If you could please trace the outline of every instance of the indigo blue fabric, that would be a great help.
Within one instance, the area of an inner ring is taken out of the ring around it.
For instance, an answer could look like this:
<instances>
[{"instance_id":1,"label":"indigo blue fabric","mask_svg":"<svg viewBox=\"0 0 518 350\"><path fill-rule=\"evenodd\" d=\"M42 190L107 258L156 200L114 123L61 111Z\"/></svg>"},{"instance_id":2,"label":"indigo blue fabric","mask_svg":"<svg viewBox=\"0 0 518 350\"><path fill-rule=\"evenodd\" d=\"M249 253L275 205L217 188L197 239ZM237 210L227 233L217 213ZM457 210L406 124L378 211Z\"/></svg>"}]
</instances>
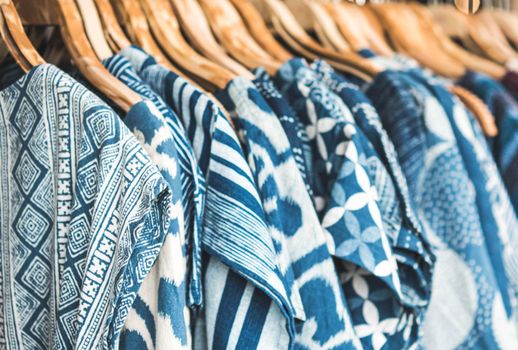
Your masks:
<instances>
[{"instance_id":1,"label":"indigo blue fabric","mask_svg":"<svg viewBox=\"0 0 518 350\"><path fill-rule=\"evenodd\" d=\"M254 71L256 78L252 81L280 121L283 129L290 143L292 152L298 167L305 183L309 195L313 198L313 185L311 181L312 166L313 158L311 146L304 126L293 109L279 91L278 91L268 73L263 68L259 68Z\"/></svg>"},{"instance_id":2,"label":"indigo blue fabric","mask_svg":"<svg viewBox=\"0 0 518 350\"><path fill-rule=\"evenodd\" d=\"M429 89L439 102L447 116L453 131L468 174L475 187L477 206L488 250L493 264L493 268L503 299L508 315L515 318L518 311L517 297L518 277L518 272L514 266L518 266L518 223L508 193L505 188L494 160L477 122L460 101L451 94L443 85L432 78L428 78L416 72L411 75Z\"/></svg>"},{"instance_id":3,"label":"indigo blue fabric","mask_svg":"<svg viewBox=\"0 0 518 350\"><path fill-rule=\"evenodd\" d=\"M156 348L187 349L191 348L190 321L190 315L187 303L187 253L184 241L184 210L182 204L182 188L178 163L178 155L172 132L166 122L163 116L150 101L145 101L134 106L126 115L123 120L137 138L152 160L158 167L162 175L167 182L172 192L172 204L168 213L169 229L163 245L160 249L157 260L143 282L128 314L121 337L119 346L114 341L113 348L125 349L144 348L140 344L152 341L153 345L146 348ZM137 252L145 262L149 251ZM153 322L154 327L142 327L145 323Z\"/></svg>"},{"instance_id":4,"label":"indigo blue fabric","mask_svg":"<svg viewBox=\"0 0 518 350\"><path fill-rule=\"evenodd\" d=\"M492 150L494 156L512 201L516 213L518 210L518 103L500 83L482 74L473 72L467 72L458 82L458 83L478 96L488 107L494 116L499 132L497 136L489 140Z\"/></svg>"},{"instance_id":5,"label":"indigo blue fabric","mask_svg":"<svg viewBox=\"0 0 518 350\"><path fill-rule=\"evenodd\" d=\"M355 329L365 348L403 348L412 346L417 338L419 312L415 313L413 307L424 307L428 301L426 295L419 296L407 288L403 294L397 263L391 246L396 236L393 224L401 220L399 212L389 212L400 208L388 205L380 211L378 189L389 198L395 199L394 185L387 181L389 175L368 140L357 127L350 111L339 96L335 94L323 83L318 75L303 60L295 59L286 63L276 76L276 83L304 122L313 147L314 158L314 182L322 184L314 188L324 191L315 193L320 197L317 203L323 227L328 236L332 254L339 259L339 269L343 286ZM422 285L418 282L415 290L422 289ZM391 236L387 233L386 228L390 230Z\"/></svg>"},{"instance_id":6,"label":"indigo blue fabric","mask_svg":"<svg viewBox=\"0 0 518 350\"><path fill-rule=\"evenodd\" d=\"M205 308L196 320L194 338L195 348L211 348L282 349L289 348L295 331L295 318L305 318L298 294L291 293L290 286L275 250L275 242L268 229L262 204L252 175L235 132L227 118L213 101L172 72L159 65L150 57L135 47L123 51L144 80L150 84L181 117L188 135L194 146L196 155L207 178L207 189L202 246L210 255L204 262L205 269L204 274Z\"/></svg>"},{"instance_id":7,"label":"indigo blue fabric","mask_svg":"<svg viewBox=\"0 0 518 350\"><path fill-rule=\"evenodd\" d=\"M415 300L410 304L425 306L429 300L434 259L430 246L425 236L410 198L406 181L398 162L394 146L382 126L380 117L367 96L355 85L336 73L330 65L323 61L315 61L310 67L316 72L319 79L342 99L352 112L357 127L364 133L375 152L369 151L370 164L378 163L377 159L382 160L383 166L378 165L375 169L371 164L369 172L379 193L379 205L382 213L385 229L391 241L392 248L400 266L398 271L402 284L402 293L408 293L408 300Z\"/></svg>"},{"instance_id":8,"label":"indigo blue fabric","mask_svg":"<svg viewBox=\"0 0 518 350\"><path fill-rule=\"evenodd\" d=\"M399 161L407 179L410 194L414 199L428 239L435 248L436 260L431 300L422 329L422 345L428 349L465 348L478 349L513 348L517 346L516 327L507 314L502 294L497 281L478 211L476 187L471 180L463 159L456 136L448 117L438 100L422 85L406 73L386 71L376 77L366 92L381 116L383 125L388 132L396 148Z\"/></svg>"},{"instance_id":9,"label":"indigo blue fabric","mask_svg":"<svg viewBox=\"0 0 518 350\"><path fill-rule=\"evenodd\" d=\"M191 349L190 318L188 304L199 304L201 299L199 268L199 245L205 188L204 178L194 179L201 174L196 159L181 126L173 113L160 98L141 80L129 61L122 56L116 55L103 62L110 72L135 91L151 100L137 104L124 118L124 122L133 132L159 168L173 190L174 194L173 204L169 213L170 229L158 257L148 277L144 280L132 305L120 340L120 345L116 342L118 338L114 334L112 346L116 348L129 349L137 347L157 348L170 347L176 349ZM189 214L189 210L198 210L193 213Z\"/></svg>"},{"instance_id":10,"label":"indigo blue fabric","mask_svg":"<svg viewBox=\"0 0 518 350\"><path fill-rule=\"evenodd\" d=\"M163 116L173 136L178 156L179 174L182 187L182 204L184 211L185 252L189 252L188 257L189 262L188 271L190 276L188 280L189 305L198 305L202 304L201 279L201 244L203 209L205 198L205 179L198 165L193 149L180 120L173 110L169 108L162 98L151 89L149 85L145 84L127 59L121 55L115 55L103 61L106 68L116 77L126 85L144 98L149 99Z\"/></svg>"},{"instance_id":11,"label":"indigo blue fabric","mask_svg":"<svg viewBox=\"0 0 518 350\"><path fill-rule=\"evenodd\" d=\"M292 297L305 316L305 322L296 326L295 349L360 349L361 345L353 330L349 313L331 255L328 250L327 241L311 199L308 193L292 152L290 143L278 119L253 83L243 78L236 78L222 91L218 92L217 96L225 107L232 113L261 197L269 230L273 239L280 266Z\"/></svg>"},{"instance_id":12,"label":"indigo blue fabric","mask_svg":"<svg viewBox=\"0 0 518 350\"><path fill-rule=\"evenodd\" d=\"M169 207L169 193L165 182L140 145L112 110L81 85L52 65L40 65L0 92L0 162L1 182L0 186L2 254L1 267L2 284L0 342L2 347L12 349L87 349L107 347L107 334L124 322L124 317L117 317L117 302L122 297L130 299L127 282L139 284L149 270L132 252L148 250L149 263L153 264L168 229L165 218ZM136 277L131 282L124 278L125 271Z\"/></svg>"}]
</instances>

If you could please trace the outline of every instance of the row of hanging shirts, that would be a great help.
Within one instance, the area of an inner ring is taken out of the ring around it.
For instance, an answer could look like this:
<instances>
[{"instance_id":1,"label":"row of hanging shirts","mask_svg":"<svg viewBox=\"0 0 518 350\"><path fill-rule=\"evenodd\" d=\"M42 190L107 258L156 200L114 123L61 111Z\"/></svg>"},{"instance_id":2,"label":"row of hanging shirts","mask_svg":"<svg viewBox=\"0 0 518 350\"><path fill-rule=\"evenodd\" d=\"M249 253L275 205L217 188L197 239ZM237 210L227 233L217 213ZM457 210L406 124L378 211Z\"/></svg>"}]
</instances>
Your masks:
<instances>
[{"instance_id":1,"label":"row of hanging shirts","mask_svg":"<svg viewBox=\"0 0 518 350\"><path fill-rule=\"evenodd\" d=\"M1 252L0 347L8 348L113 349L332 349L518 349L518 140L518 78L513 68L518 57L517 15L483 4L455 3L463 12L448 4L425 6L415 3L374 3L363 6L339 1L220 0L46 0L39 2L2 0L0 33L3 40L0 100L0 194Z\"/></svg>"}]
</instances>

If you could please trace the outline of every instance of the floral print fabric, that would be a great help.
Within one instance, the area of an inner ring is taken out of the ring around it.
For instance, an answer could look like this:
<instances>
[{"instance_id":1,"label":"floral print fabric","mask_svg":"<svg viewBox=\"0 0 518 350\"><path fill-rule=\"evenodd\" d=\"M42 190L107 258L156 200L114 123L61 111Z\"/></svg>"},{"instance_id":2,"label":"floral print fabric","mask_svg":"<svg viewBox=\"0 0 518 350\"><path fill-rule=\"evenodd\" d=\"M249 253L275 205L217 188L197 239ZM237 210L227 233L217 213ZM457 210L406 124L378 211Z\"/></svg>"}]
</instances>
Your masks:
<instances>
[{"instance_id":1,"label":"floral print fabric","mask_svg":"<svg viewBox=\"0 0 518 350\"><path fill-rule=\"evenodd\" d=\"M317 186L317 207L320 211L322 224L328 236L332 253L343 261L340 265L343 286L352 315L355 328L365 348L381 348L385 346L407 347L416 342L418 329L416 317L404 304L410 305L410 299L402 293L401 282L391 244L391 240L384 227L391 220L384 220L394 215L379 210L379 193L376 185L382 184L383 180L375 176L381 172L387 176L384 166L361 131L356 125L352 115L339 96L330 91L317 74L303 60L290 60L280 71L275 81L306 125L308 135L312 142L314 155L314 182L327 185ZM416 293L407 293L416 300ZM424 307L427 298L419 303ZM382 185L379 190L385 191Z\"/></svg>"}]
</instances>

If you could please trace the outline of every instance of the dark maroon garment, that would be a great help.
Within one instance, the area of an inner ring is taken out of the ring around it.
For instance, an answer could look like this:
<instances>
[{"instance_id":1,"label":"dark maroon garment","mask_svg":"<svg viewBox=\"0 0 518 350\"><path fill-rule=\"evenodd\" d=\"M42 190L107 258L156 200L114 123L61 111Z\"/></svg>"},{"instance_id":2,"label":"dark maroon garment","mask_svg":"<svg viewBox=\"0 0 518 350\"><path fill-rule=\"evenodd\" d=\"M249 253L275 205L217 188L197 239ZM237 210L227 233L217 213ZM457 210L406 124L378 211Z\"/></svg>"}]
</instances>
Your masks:
<instances>
[{"instance_id":1,"label":"dark maroon garment","mask_svg":"<svg viewBox=\"0 0 518 350\"><path fill-rule=\"evenodd\" d=\"M512 71L508 71L505 75L501 80L501 82L506 88L511 95L517 100L518 100L518 72Z\"/></svg>"}]
</instances>

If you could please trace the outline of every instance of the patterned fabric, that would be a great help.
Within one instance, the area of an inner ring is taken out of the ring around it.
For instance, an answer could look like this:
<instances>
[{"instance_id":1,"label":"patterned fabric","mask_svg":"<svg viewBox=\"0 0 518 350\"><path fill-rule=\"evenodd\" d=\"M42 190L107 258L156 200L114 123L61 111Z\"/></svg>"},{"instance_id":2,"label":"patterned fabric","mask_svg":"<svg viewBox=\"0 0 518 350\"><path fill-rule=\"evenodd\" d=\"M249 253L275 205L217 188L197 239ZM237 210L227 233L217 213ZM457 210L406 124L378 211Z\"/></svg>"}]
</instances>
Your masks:
<instances>
[{"instance_id":1,"label":"patterned fabric","mask_svg":"<svg viewBox=\"0 0 518 350\"><path fill-rule=\"evenodd\" d=\"M434 257L428 242L423 235L422 228L409 195L405 178L399 165L394 147L381 123L381 120L371 102L359 88L336 73L330 65L323 61L316 61L310 66L317 74L319 79L342 99L352 111L356 124L369 140L376 152L371 154L369 163L374 164L378 163L377 159L383 160L383 166L370 167L368 171L373 179L379 194L379 202L385 229L391 240L392 249L399 264L398 272L403 284L402 290L409 300L414 300L413 304L424 306L429 301ZM375 173L371 168L378 168Z\"/></svg>"},{"instance_id":2,"label":"patterned fabric","mask_svg":"<svg viewBox=\"0 0 518 350\"><path fill-rule=\"evenodd\" d=\"M427 87L432 94L436 97L447 116L453 131L468 174L475 187L478 210L487 245L493 265L493 270L497 279L508 315L516 318L518 310L517 298L518 266L518 223L509 196L499 175L497 167L478 124L458 99L453 96L441 83L414 72L413 77Z\"/></svg>"},{"instance_id":3,"label":"patterned fabric","mask_svg":"<svg viewBox=\"0 0 518 350\"><path fill-rule=\"evenodd\" d=\"M188 134L194 144L200 167L206 171L207 181L207 193L204 222L205 228L202 240L203 249L210 254L210 258L204 260L204 272L205 306L204 315L196 321L195 348L211 348L282 349L289 348L291 339L295 331L295 318L304 319L304 314L299 301L290 291L274 248L275 244L265 222L264 211L250 170L236 135L229 121L213 102L174 73L157 64L152 58L135 48L123 51L141 75L181 116Z\"/></svg>"},{"instance_id":4,"label":"patterned fabric","mask_svg":"<svg viewBox=\"0 0 518 350\"><path fill-rule=\"evenodd\" d=\"M317 204L321 217L322 224L327 234L332 253L346 263L341 265L343 285L352 315L356 331L361 338L364 347L379 349L385 346L397 348L408 347L417 340L417 324L416 315L405 307L426 306L427 296L418 294L407 288L403 294L396 262L392 252L391 246L398 233L393 226L394 218L401 215L397 212L389 214L389 210L400 210L388 205L380 213L378 185L383 194L395 198L394 187L386 187L389 175L368 141L357 127L350 111L339 97L330 91L304 61L296 59L285 64L276 77L276 82L304 122L314 150L314 176L320 198ZM414 286L415 290L424 288L419 281ZM385 227L390 228L392 236L388 235Z\"/></svg>"},{"instance_id":5,"label":"patterned fabric","mask_svg":"<svg viewBox=\"0 0 518 350\"><path fill-rule=\"evenodd\" d=\"M182 186L179 172L177 151L172 132L165 120L158 110L149 100L135 105L125 117L124 122L137 138L149 155L152 161L157 165L172 191L172 206L168 213L170 222L169 230L159 254L158 259L142 284L129 312L120 341L120 346L111 343L112 348L127 349L164 349L191 349L190 315L186 299L187 252L185 251L184 232L184 210L181 203L182 197ZM142 327L150 323L154 323L154 327Z\"/></svg>"},{"instance_id":6,"label":"patterned fabric","mask_svg":"<svg viewBox=\"0 0 518 350\"><path fill-rule=\"evenodd\" d=\"M89 349L107 346L107 335L126 321L117 305L127 309L133 291L143 279L154 262L168 230L168 221L163 219L169 209L170 198L166 184L137 141L109 108L77 82L51 65L40 65L0 92L1 122L0 132L1 200L2 270L0 344L10 349ZM126 273L135 277L128 281Z\"/></svg>"},{"instance_id":7,"label":"patterned fabric","mask_svg":"<svg viewBox=\"0 0 518 350\"><path fill-rule=\"evenodd\" d=\"M159 97L140 79L128 60L118 54L104 61L109 71L131 88L143 96L151 98L153 102L149 101L134 106L124 119L125 124L132 130L160 170L173 191L173 205L169 213L170 229L156 263L148 276L144 281L132 306L119 343L112 343L113 348L132 349L160 349L164 348L183 349L191 349L190 316L187 285L191 276L191 304L196 304L201 296L199 291L200 277L195 269L188 275L189 267L199 269L196 255L200 253L194 249L191 265L188 260L192 247L196 247L201 225L201 213L194 213L192 217L194 221L189 222L184 218L189 216L189 210L202 208L203 203L197 206L196 200L203 200L205 191L204 179L193 181L193 174L197 174L196 161L191 158L192 153L187 139L176 137L182 134L182 130L173 113ZM180 157L180 149L183 150L184 158ZM191 191L191 195L185 195L185 191ZM197 182L194 186L188 182ZM190 234L184 231L190 230Z\"/></svg>"},{"instance_id":8,"label":"patterned fabric","mask_svg":"<svg viewBox=\"0 0 518 350\"><path fill-rule=\"evenodd\" d=\"M436 260L431 300L422 329L424 347L428 349L450 349L459 348L482 349L512 349L517 347L516 329L508 317L489 254L477 207L475 187L469 177L453 130L446 114L437 100L421 85L406 74L386 70L375 78L367 92L380 114L384 126L390 135L397 150L400 163L405 174L411 195L414 199L429 240L435 247Z\"/></svg>"},{"instance_id":9,"label":"patterned fabric","mask_svg":"<svg viewBox=\"0 0 518 350\"><path fill-rule=\"evenodd\" d=\"M189 305L202 305L201 280L201 246L200 242L202 229L203 207L205 199L205 179L197 163L196 156L177 115L167 105L160 96L153 91L149 85L145 84L132 67L131 63L121 55L116 55L102 62L110 72L130 88L145 98L149 99L156 107L167 123L172 134L177 151L180 179L182 186L182 203L185 218L184 222L185 234L184 240L186 244L185 251L189 252L188 257L189 261L188 272L190 277L188 282L189 300Z\"/></svg>"},{"instance_id":10,"label":"patterned fabric","mask_svg":"<svg viewBox=\"0 0 518 350\"><path fill-rule=\"evenodd\" d=\"M496 161L512 200L515 212L518 212L518 102L496 81L479 73L469 72L457 83L476 94L479 98L483 100L495 117L496 122L499 132L497 136L489 141Z\"/></svg>"},{"instance_id":11,"label":"patterned fabric","mask_svg":"<svg viewBox=\"0 0 518 350\"><path fill-rule=\"evenodd\" d=\"M265 69L259 68L254 71L256 79L252 80L255 86L271 108L273 112L279 119L290 144L292 153L305 183L308 192L311 198L313 198L313 184L310 182L311 178L313 157L310 143L304 126L292 108L287 101L277 89Z\"/></svg>"},{"instance_id":12,"label":"patterned fabric","mask_svg":"<svg viewBox=\"0 0 518 350\"><path fill-rule=\"evenodd\" d=\"M361 348L358 338L354 334L349 314L333 262L326 243L326 238L321 227L310 196L304 189L304 184L291 149L290 143L277 117L252 83L242 78L236 78L224 90L216 94L223 104L235 117L235 123L246 151L248 160L260 192L268 226L273 239L281 270L297 305L306 316L305 322L297 327L297 333L295 339L295 349ZM279 93L270 87L270 96L279 96Z\"/></svg>"}]
</instances>

